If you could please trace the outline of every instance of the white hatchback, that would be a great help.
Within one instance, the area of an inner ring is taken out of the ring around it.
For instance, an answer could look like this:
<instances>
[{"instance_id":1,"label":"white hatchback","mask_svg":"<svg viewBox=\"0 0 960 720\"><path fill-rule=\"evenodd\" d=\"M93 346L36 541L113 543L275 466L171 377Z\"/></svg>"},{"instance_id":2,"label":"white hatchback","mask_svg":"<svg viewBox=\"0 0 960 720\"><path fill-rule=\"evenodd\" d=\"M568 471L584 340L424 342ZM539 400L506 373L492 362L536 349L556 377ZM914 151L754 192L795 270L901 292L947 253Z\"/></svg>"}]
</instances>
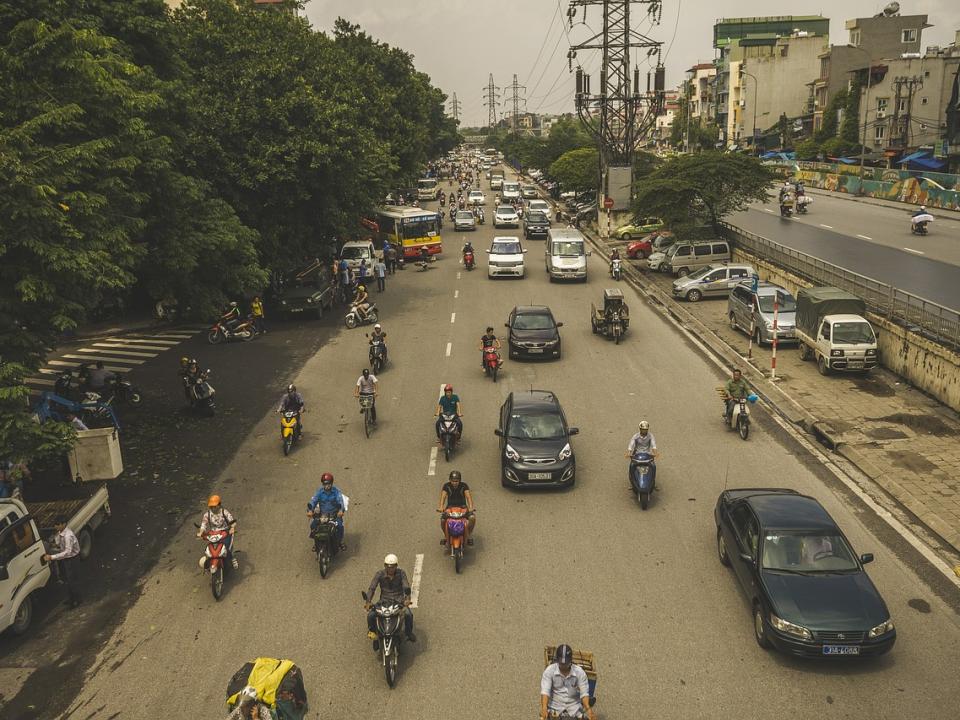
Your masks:
<instances>
[{"instance_id":1,"label":"white hatchback","mask_svg":"<svg viewBox=\"0 0 960 720\"><path fill-rule=\"evenodd\" d=\"M509 205L501 205L496 208L494 216L494 227L496 228L508 226L519 227L520 222L519 217L515 209Z\"/></svg>"},{"instance_id":2,"label":"white hatchback","mask_svg":"<svg viewBox=\"0 0 960 720\"><path fill-rule=\"evenodd\" d=\"M513 236L494 237L490 248L487 252L489 256L488 261L488 278L507 276L523 278L525 274L524 257L526 250L522 248L520 238Z\"/></svg>"}]
</instances>

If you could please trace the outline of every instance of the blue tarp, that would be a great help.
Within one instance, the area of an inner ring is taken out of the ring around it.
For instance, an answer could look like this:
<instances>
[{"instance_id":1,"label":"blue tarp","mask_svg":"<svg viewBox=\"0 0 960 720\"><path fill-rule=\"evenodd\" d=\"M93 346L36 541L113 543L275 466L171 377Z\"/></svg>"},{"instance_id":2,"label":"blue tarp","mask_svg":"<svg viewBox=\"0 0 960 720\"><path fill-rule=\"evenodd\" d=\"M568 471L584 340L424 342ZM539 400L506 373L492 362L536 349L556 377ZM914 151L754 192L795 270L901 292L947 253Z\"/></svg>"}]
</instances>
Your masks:
<instances>
[{"instance_id":1,"label":"blue tarp","mask_svg":"<svg viewBox=\"0 0 960 720\"><path fill-rule=\"evenodd\" d=\"M928 158L930 154L926 151L917 151L901 158L896 164L904 164L916 160L920 158Z\"/></svg>"},{"instance_id":2,"label":"blue tarp","mask_svg":"<svg viewBox=\"0 0 960 720\"><path fill-rule=\"evenodd\" d=\"M946 162L929 157L915 158L909 162L908 169L940 170L946 167Z\"/></svg>"},{"instance_id":3,"label":"blue tarp","mask_svg":"<svg viewBox=\"0 0 960 720\"><path fill-rule=\"evenodd\" d=\"M849 165L857 164L859 161L855 159L845 157L836 158L836 162L837 162Z\"/></svg>"}]
</instances>

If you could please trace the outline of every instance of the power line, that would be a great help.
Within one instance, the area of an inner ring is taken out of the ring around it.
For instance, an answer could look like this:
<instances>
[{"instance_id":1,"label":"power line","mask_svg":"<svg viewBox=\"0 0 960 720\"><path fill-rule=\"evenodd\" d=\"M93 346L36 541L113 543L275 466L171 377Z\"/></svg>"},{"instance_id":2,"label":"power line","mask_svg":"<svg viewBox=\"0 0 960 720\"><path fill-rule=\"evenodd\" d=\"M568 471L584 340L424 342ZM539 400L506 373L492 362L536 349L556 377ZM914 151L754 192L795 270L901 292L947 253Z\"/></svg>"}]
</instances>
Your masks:
<instances>
[{"instance_id":1,"label":"power line","mask_svg":"<svg viewBox=\"0 0 960 720\"><path fill-rule=\"evenodd\" d=\"M525 82L529 82L530 78L535 70L543 51L544 47L545 47L554 23L559 15L560 11L560 6L558 1L557 7L545 34L536 59L528 74ZM561 20L561 28L563 24Z\"/></svg>"}]
</instances>

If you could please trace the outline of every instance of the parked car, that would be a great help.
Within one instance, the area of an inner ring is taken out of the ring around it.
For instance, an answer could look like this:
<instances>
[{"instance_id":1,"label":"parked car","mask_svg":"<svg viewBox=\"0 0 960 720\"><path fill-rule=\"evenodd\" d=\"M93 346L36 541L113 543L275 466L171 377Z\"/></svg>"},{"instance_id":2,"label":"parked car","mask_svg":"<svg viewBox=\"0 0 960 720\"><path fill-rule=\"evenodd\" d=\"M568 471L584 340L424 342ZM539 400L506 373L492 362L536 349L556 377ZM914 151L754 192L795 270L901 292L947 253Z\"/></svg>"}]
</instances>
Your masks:
<instances>
[{"instance_id":1,"label":"parked car","mask_svg":"<svg viewBox=\"0 0 960 720\"><path fill-rule=\"evenodd\" d=\"M536 186L531 184L524 184L521 188L521 194L524 199L533 199L538 197L538 191Z\"/></svg>"},{"instance_id":2,"label":"parked car","mask_svg":"<svg viewBox=\"0 0 960 720\"><path fill-rule=\"evenodd\" d=\"M661 230L653 232L638 240L634 240L627 245L625 253L628 259L639 259L648 258L653 252L660 251L664 251L675 242L675 236L670 232Z\"/></svg>"},{"instance_id":3,"label":"parked car","mask_svg":"<svg viewBox=\"0 0 960 720\"><path fill-rule=\"evenodd\" d=\"M707 265L731 262L731 253L729 245L726 241L719 240L690 242L686 241L676 242L667 249L663 264L663 269L677 276L681 277Z\"/></svg>"},{"instance_id":4,"label":"parked car","mask_svg":"<svg viewBox=\"0 0 960 720\"><path fill-rule=\"evenodd\" d=\"M757 344L771 343L773 338L774 300L778 299L777 326L777 342L796 342L796 302L792 295L780 286L767 282L760 282L755 292L751 281L738 283L730 293L728 301L728 316L731 328L754 334L754 339Z\"/></svg>"},{"instance_id":5,"label":"parked car","mask_svg":"<svg viewBox=\"0 0 960 720\"><path fill-rule=\"evenodd\" d=\"M527 202L526 207L527 212L534 211L538 211L542 212L547 216L548 220L552 220L552 209L550 205L546 200L538 199L534 199Z\"/></svg>"},{"instance_id":6,"label":"parked car","mask_svg":"<svg viewBox=\"0 0 960 720\"><path fill-rule=\"evenodd\" d=\"M499 205L496 209L494 216L494 228L509 227L514 227L519 228L520 224L520 219L515 209L509 205Z\"/></svg>"},{"instance_id":7,"label":"parked car","mask_svg":"<svg viewBox=\"0 0 960 720\"><path fill-rule=\"evenodd\" d=\"M371 269L379 253L375 249L374 244L368 240L361 241L349 241L344 243L340 249L339 258L346 261L348 265L351 269L355 270L360 267L361 260L365 261L367 267Z\"/></svg>"},{"instance_id":8,"label":"parked car","mask_svg":"<svg viewBox=\"0 0 960 720\"><path fill-rule=\"evenodd\" d=\"M555 394L548 391L532 390L511 392L501 407L498 426L494 433L500 438L501 482L504 487L569 487L575 483L576 462L570 438L579 432L578 428L568 426L564 412Z\"/></svg>"},{"instance_id":9,"label":"parked car","mask_svg":"<svg viewBox=\"0 0 960 720\"><path fill-rule=\"evenodd\" d=\"M507 276L523 278L525 273L524 258L526 250L522 248L520 238L512 236L494 237L490 248L487 252L489 256L488 261L488 278Z\"/></svg>"},{"instance_id":10,"label":"parked car","mask_svg":"<svg viewBox=\"0 0 960 720\"><path fill-rule=\"evenodd\" d=\"M706 297L726 297L737 284L757 274L752 266L744 264L712 264L677 279L673 282L672 293L674 297L681 298L694 302Z\"/></svg>"},{"instance_id":11,"label":"parked car","mask_svg":"<svg viewBox=\"0 0 960 720\"><path fill-rule=\"evenodd\" d=\"M477 206L483 206L486 202L484 193L478 189L468 191L467 204Z\"/></svg>"},{"instance_id":12,"label":"parked car","mask_svg":"<svg viewBox=\"0 0 960 720\"><path fill-rule=\"evenodd\" d=\"M476 230L476 219L472 211L466 210L458 210L455 215L454 222L454 230Z\"/></svg>"},{"instance_id":13,"label":"parked car","mask_svg":"<svg viewBox=\"0 0 960 720\"><path fill-rule=\"evenodd\" d=\"M541 211L535 210L529 210L524 215L523 222L524 236L528 239L532 237L541 237L546 238L551 225L549 217Z\"/></svg>"},{"instance_id":14,"label":"parked car","mask_svg":"<svg viewBox=\"0 0 960 720\"><path fill-rule=\"evenodd\" d=\"M663 228L663 221L659 218L651 217L645 218L635 218L629 223L619 227L615 230L614 236L622 240L628 241L636 237L640 237L644 235Z\"/></svg>"},{"instance_id":15,"label":"parked car","mask_svg":"<svg viewBox=\"0 0 960 720\"><path fill-rule=\"evenodd\" d=\"M814 657L876 655L888 652L896 641L896 631L886 604L863 567L874 559L872 554L857 555L839 527L817 500L788 489L729 489L720 494L714 511L719 562L732 568L752 608L754 636L760 648L775 648L789 654Z\"/></svg>"},{"instance_id":16,"label":"parked car","mask_svg":"<svg viewBox=\"0 0 960 720\"><path fill-rule=\"evenodd\" d=\"M559 329L564 324L556 322L549 306L515 306L511 312L505 327L509 328L508 339L508 354L510 358L545 358L561 358L561 341Z\"/></svg>"}]
</instances>

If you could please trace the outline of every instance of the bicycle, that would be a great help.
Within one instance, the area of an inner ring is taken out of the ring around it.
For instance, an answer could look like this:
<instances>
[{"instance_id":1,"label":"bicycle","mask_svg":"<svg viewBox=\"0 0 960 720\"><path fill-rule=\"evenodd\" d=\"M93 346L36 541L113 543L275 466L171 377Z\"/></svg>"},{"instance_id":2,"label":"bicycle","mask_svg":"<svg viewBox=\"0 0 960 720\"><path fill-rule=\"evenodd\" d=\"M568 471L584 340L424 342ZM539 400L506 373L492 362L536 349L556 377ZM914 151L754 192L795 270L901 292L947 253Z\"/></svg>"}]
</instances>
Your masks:
<instances>
[{"instance_id":1,"label":"bicycle","mask_svg":"<svg viewBox=\"0 0 960 720\"><path fill-rule=\"evenodd\" d=\"M371 394L361 394L359 397L359 401L363 416L364 429L366 437L369 438L374 422L372 416L372 412L374 404L374 396Z\"/></svg>"}]
</instances>

